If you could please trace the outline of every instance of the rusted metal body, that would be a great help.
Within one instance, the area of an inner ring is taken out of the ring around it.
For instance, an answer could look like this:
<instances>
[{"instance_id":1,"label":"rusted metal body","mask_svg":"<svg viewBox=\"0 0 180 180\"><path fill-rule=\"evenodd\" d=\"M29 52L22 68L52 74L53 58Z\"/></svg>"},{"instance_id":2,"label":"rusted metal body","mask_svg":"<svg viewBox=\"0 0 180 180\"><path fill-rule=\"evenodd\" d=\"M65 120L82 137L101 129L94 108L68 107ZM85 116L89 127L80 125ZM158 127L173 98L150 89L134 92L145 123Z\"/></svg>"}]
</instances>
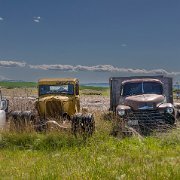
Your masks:
<instances>
[{"instance_id":1,"label":"rusted metal body","mask_svg":"<svg viewBox=\"0 0 180 180\"><path fill-rule=\"evenodd\" d=\"M168 77L158 76L143 76L139 77L118 77L110 78L110 110L114 112L116 116L120 118L124 121L126 125L140 129L142 130L142 126L147 132L147 129L152 129L157 126L163 124L174 125L176 121L176 113L173 103L173 101L172 78Z\"/></svg>"},{"instance_id":2,"label":"rusted metal body","mask_svg":"<svg viewBox=\"0 0 180 180\"><path fill-rule=\"evenodd\" d=\"M40 79L38 82L38 98L35 104L35 110L38 112L34 114L32 111L15 111L11 113L12 118L15 125L20 131L24 131L25 127L29 122L34 126L37 131L45 131L48 129L52 129L56 128L60 130L64 129L65 130L69 129L75 135L80 134L84 136L89 136L94 132L95 126L94 118L92 114L85 112L80 113L80 106L79 87L79 83L78 79L74 78L49 78L45 79Z\"/></svg>"},{"instance_id":3,"label":"rusted metal body","mask_svg":"<svg viewBox=\"0 0 180 180\"><path fill-rule=\"evenodd\" d=\"M80 107L79 88L79 83L78 79L70 78L56 78L54 79L42 79L38 81L38 91L39 97L37 103L36 101L36 105L40 118L46 118L67 117L70 119L71 116L80 111ZM70 94L67 89L66 91L68 92L61 91L55 90L57 91L52 91L42 94L41 93L41 88L49 88L58 87L60 88L65 85L67 85L67 88L70 84L71 86L72 91Z\"/></svg>"},{"instance_id":4,"label":"rusted metal body","mask_svg":"<svg viewBox=\"0 0 180 180\"><path fill-rule=\"evenodd\" d=\"M122 83L123 81L132 80L132 81L136 79L149 79L149 78L161 81L163 85L164 93L165 97L166 95L167 102L173 104L173 91L172 86L173 84L172 79L171 77L157 76L134 76L130 77L112 77L109 79L110 89L110 110L115 112L116 110L116 108L119 103L120 96L120 92L122 85Z\"/></svg>"}]
</instances>

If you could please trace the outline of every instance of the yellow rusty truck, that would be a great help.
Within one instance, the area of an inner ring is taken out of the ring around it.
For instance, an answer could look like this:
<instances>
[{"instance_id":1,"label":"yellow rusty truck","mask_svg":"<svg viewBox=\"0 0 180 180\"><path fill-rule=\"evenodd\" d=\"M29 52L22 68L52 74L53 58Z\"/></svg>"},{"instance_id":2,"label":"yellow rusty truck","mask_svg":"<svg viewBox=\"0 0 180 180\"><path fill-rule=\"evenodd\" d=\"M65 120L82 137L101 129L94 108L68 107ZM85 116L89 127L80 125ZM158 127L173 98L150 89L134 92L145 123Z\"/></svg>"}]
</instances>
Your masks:
<instances>
[{"instance_id":1,"label":"yellow rusty truck","mask_svg":"<svg viewBox=\"0 0 180 180\"><path fill-rule=\"evenodd\" d=\"M31 121L36 122L35 126L41 131L46 129L47 125L53 123L60 123L56 121L61 119L62 124L58 124L58 127L63 127L67 128L65 125L67 121L70 125L71 129L74 134L79 133L79 132L88 135L92 135L95 128L95 124L93 115L87 112L80 113L80 108L79 85L79 80L75 78L49 78L45 79L40 79L38 82L38 96L37 100L35 104L35 108L37 111L37 115L35 115L30 111L26 111L22 112L18 111L10 113L15 121L19 120L24 119ZM36 118L36 121L33 119Z\"/></svg>"},{"instance_id":2,"label":"yellow rusty truck","mask_svg":"<svg viewBox=\"0 0 180 180\"><path fill-rule=\"evenodd\" d=\"M58 78L56 79L40 79L38 83L38 95L39 97L36 106L39 114L41 118L56 118L60 116L61 117L65 118L70 119L72 115L73 115L80 112L80 108L79 87L79 83L78 79L68 78Z\"/></svg>"}]
</instances>

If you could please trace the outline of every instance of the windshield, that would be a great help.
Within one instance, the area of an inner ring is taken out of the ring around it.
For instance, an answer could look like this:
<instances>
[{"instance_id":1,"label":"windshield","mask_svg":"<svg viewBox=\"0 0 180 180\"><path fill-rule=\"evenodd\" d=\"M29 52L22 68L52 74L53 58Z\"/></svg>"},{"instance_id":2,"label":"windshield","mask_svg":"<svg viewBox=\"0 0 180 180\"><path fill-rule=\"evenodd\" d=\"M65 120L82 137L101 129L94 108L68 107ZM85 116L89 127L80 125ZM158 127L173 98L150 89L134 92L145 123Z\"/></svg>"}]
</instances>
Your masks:
<instances>
[{"instance_id":1,"label":"windshield","mask_svg":"<svg viewBox=\"0 0 180 180\"><path fill-rule=\"evenodd\" d=\"M39 95L54 94L62 94L73 95L74 93L74 85L72 84L67 84L63 85L40 85L39 88Z\"/></svg>"},{"instance_id":2,"label":"windshield","mask_svg":"<svg viewBox=\"0 0 180 180\"><path fill-rule=\"evenodd\" d=\"M128 83L124 84L123 89L122 95L125 96L137 95L144 94L159 94L159 95L163 94L163 89L162 84L155 82L140 82L136 83Z\"/></svg>"}]
</instances>

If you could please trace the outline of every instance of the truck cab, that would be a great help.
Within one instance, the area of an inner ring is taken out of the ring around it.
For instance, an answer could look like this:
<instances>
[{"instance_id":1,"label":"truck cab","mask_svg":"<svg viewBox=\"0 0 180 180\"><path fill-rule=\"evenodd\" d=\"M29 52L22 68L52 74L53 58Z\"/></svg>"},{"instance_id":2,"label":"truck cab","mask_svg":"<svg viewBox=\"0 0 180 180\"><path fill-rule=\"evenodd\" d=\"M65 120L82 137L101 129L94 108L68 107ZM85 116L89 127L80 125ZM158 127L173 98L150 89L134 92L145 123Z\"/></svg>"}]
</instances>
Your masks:
<instances>
[{"instance_id":1,"label":"truck cab","mask_svg":"<svg viewBox=\"0 0 180 180\"><path fill-rule=\"evenodd\" d=\"M79 83L78 79L74 78L49 78L47 79L40 79L38 82L38 96L39 94L38 100L36 105L37 107L38 113L41 118L48 118L65 117L69 119L71 118L69 117L80 111L79 87Z\"/></svg>"}]
</instances>

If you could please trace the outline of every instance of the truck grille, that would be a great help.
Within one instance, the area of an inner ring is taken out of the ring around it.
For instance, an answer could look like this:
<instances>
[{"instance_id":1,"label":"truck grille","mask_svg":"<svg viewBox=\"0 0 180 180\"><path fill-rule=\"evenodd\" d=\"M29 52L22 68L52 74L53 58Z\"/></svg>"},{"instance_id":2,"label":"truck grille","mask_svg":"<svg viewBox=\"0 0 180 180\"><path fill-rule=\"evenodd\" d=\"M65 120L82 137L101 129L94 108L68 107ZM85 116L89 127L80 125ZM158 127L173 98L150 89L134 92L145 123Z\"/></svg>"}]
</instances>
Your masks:
<instances>
[{"instance_id":1,"label":"truck grille","mask_svg":"<svg viewBox=\"0 0 180 180\"><path fill-rule=\"evenodd\" d=\"M57 118L61 116L62 114L62 106L60 101L49 101L47 102L46 103L46 116L50 118Z\"/></svg>"},{"instance_id":2,"label":"truck grille","mask_svg":"<svg viewBox=\"0 0 180 180\"><path fill-rule=\"evenodd\" d=\"M142 111L133 111L127 114L127 120L132 120L130 121L138 120L140 126L141 125L145 124L148 125L153 125L160 124L165 122L166 118L164 114L165 113L160 113L159 111L155 110L150 110L146 111L140 110Z\"/></svg>"}]
</instances>

